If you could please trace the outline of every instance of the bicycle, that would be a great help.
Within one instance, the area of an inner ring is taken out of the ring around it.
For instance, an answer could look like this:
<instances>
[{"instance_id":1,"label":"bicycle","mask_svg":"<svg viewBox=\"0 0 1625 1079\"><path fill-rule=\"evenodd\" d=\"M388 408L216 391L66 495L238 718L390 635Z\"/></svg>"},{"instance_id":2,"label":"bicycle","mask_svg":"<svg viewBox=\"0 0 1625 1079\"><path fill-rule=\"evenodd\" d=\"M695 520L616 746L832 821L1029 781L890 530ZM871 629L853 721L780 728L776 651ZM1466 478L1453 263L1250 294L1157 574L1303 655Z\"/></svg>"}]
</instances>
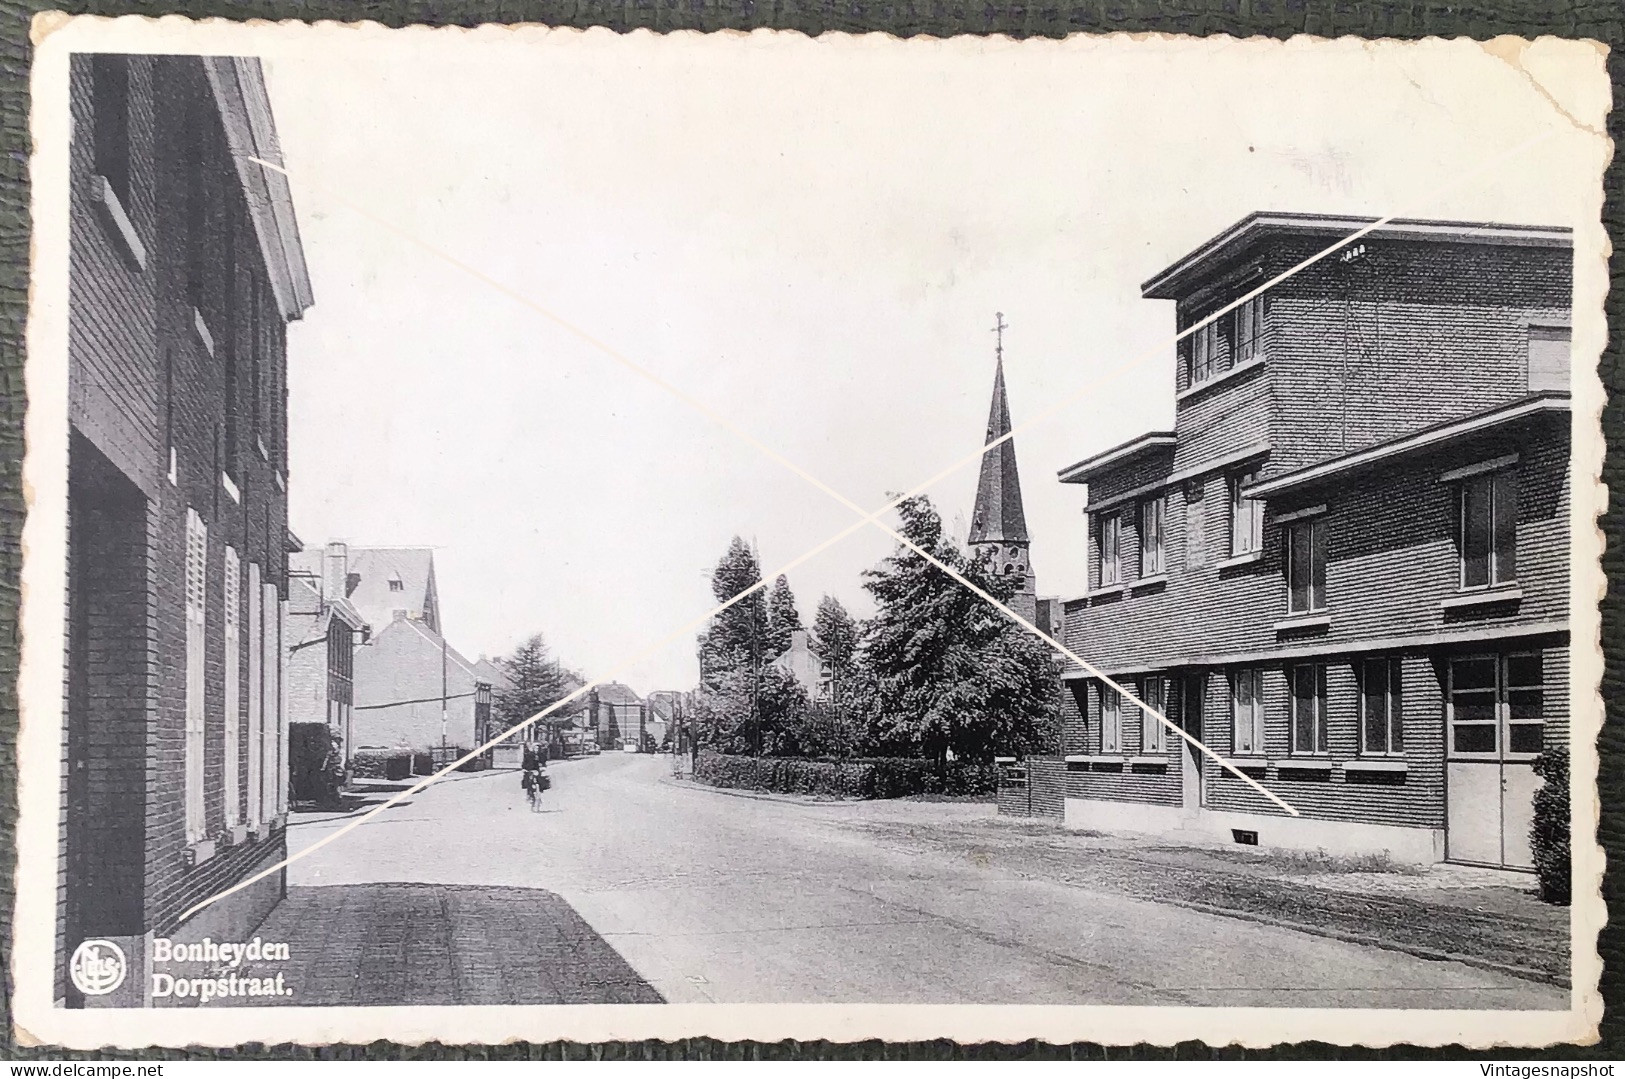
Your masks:
<instances>
[{"instance_id":1,"label":"bicycle","mask_svg":"<svg viewBox=\"0 0 1625 1079\"><path fill-rule=\"evenodd\" d=\"M524 771L522 783L531 812L536 812L540 811L540 789L539 774L534 771Z\"/></svg>"}]
</instances>

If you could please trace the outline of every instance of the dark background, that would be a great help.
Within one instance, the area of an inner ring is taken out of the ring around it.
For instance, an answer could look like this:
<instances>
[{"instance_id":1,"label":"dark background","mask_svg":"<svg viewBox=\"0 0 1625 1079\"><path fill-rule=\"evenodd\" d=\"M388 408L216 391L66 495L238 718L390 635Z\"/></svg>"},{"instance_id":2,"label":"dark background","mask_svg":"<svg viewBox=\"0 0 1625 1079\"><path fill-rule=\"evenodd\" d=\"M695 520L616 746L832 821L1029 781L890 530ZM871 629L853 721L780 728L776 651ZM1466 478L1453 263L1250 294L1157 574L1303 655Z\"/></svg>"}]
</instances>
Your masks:
<instances>
[{"instance_id":1,"label":"dark background","mask_svg":"<svg viewBox=\"0 0 1625 1079\"><path fill-rule=\"evenodd\" d=\"M884 31L901 36L1003 33L1015 37L1060 37L1073 33L1146 32L1286 38L1296 34L1402 38L1558 35L1596 39L1610 45L1609 70L1617 100L1625 73L1625 5L1618 0L1506 0L1466 3L1341 0L704 0L460 0L171 0L167 3L0 1L0 413L0 893L0 949L6 993L0 1004L0 1056L9 1059L460 1058L491 1059L1073 1059L1257 1059L1348 1058L1617 1059L1625 1057L1625 1025L1619 1018L1625 927L1612 923L1600 934L1605 1012L1598 1046L1468 1053L1460 1048L1363 1050L1307 1043L1257 1051L1187 1043L1170 1048L1045 1044L754 1042L522 1043L497 1047L365 1045L309 1049L293 1046L251 1046L244 1049L86 1053L22 1047L14 1039L9 1010L16 797L19 539L24 511L20 479L23 444L23 345L29 249L28 118L29 23L34 11L53 9L79 14L179 14L200 18L374 21L390 26L537 22L560 26L668 31L775 28L807 33ZM1625 499L1625 467L1617 450L1625 415L1617 397L1622 384L1620 343L1612 336L1601 360L1601 379L1611 398L1602 418L1609 449L1603 473L1611 504L1600 520L1610 547L1603 559L1613 593L1602 603L1607 719L1600 738L1601 841L1610 858L1603 891L1611 911L1621 888L1625 823L1625 740L1613 724L1625 679L1618 580L1624 560L1618 546ZM1617 153L1607 171L1604 221L1612 241L1611 278L1625 265L1625 226L1620 203L1625 164ZM1619 294L1612 291L1606 306L1610 326L1625 322ZM1616 108L1607 128L1617 147L1625 124Z\"/></svg>"}]
</instances>

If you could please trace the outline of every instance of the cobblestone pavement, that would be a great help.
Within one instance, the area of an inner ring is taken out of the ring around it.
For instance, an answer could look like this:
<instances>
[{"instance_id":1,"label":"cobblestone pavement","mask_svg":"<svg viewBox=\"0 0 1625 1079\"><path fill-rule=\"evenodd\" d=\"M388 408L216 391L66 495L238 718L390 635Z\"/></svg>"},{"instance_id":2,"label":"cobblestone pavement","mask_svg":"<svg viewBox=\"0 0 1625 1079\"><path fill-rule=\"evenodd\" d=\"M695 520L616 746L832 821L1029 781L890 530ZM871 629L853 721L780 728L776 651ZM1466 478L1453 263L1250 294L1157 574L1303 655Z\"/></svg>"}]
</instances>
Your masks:
<instances>
[{"instance_id":1,"label":"cobblestone pavement","mask_svg":"<svg viewBox=\"0 0 1625 1079\"><path fill-rule=\"evenodd\" d=\"M1052 827L999 821L988 804L907 802L819 803L743 798L671 779L669 759L608 753L554 766L542 813L527 812L517 776L508 772L434 787L291 866L290 885L318 888L389 881L545 889L562 897L658 993L670 1002L1095 1004L1331 1007L1564 1008L1568 995L1556 986L1452 961L1440 961L1180 905L1178 876L1162 867L1168 895L1132 894L1104 879L1122 871ZM345 821L314 821L289 828L292 851L317 842Z\"/></svg>"},{"instance_id":2,"label":"cobblestone pavement","mask_svg":"<svg viewBox=\"0 0 1625 1079\"><path fill-rule=\"evenodd\" d=\"M257 932L265 940L289 944L291 961L250 965L243 976L283 976L293 995L279 998L237 998L231 1002L247 1005L402 1005L660 1003L663 999L558 895L541 889L396 883L294 888Z\"/></svg>"}]
</instances>

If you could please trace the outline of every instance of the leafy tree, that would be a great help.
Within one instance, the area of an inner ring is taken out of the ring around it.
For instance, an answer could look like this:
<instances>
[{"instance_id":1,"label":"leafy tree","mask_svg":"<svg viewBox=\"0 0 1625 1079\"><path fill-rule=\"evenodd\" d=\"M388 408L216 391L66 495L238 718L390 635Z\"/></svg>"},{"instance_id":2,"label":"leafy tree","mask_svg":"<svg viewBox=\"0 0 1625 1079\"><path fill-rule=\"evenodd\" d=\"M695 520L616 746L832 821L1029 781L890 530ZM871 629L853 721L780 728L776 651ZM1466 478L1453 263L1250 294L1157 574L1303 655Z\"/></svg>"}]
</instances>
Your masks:
<instances>
[{"instance_id":1,"label":"leafy tree","mask_svg":"<svg viewBox=\"0 0 1625 1079\"><path fill-rule=\"evenodd\" d=\"M837 671L848 668L851 664L859 644L859 628L856 622L836 597L826 594L820 601L816 612L813 633L815 646L821 657Z\"/></svg>"},{"instance_id":2,"label":"leafy tree","mask_svg":"<svg viewBox=\"0 0 1625 1079\"><path fill-rule=\"evenodd\" d=\"M767 631L766 635L767 645L762 655L770 658L778 656L791 646L793 631L801 629L802 624L794 596L788 584L787 577L781 574L776 579L766 601Z\"/></svg>"},{"instance_id":3,"label":"leafy tree","mask_svg":"<svg viewBox=\"0 0 1625 1079\"><path fill-rule=\"evenodd\" d=\"M573 672L566 671L554 660L543 635L538 632L521 643L510 656L495 661L507 678L508 685L496 687L493 692L493 719L500 730L508 730L530 718L559 700L569 692Z\"/></svg>"},{"instance_id":4,"label":"leafy tree","mask_svg":"<svg viewBox=\"0 0 1625 1079\"><path fill-rule=\"evenodd\" d=\"M798 755L804 752L801 737L810 705L804 689L790 673L769 666L755 675L747 666L722 675L715 686L703 690L697 695L693 715L695 728L701 741L726 754Z\"/></svg>"},{"instance_id":5,"label":"leafy tree","mask_svg":"<svg viewBox=\"0 0 1625 1079\"><path fill-rule=\"evenodd\" d=\"M877 614L866 625L862 640L865 671L874 689L869 707L870 738L881 751L925 756L945 763L950 750L955 756L983 761L995 753L1027 750L1051 742L1059 711L1059 687L1046 646L914 550L902 545L878 567L865 572L865 587L876 600ZM1010 598L1013 581L994 578L943 535L940 516L926 497L900 502L901 535L1002 602Z\"/></svg>"},{"instance_id":6,"label":"leafy tree","mask_svg":"<svg viewBox=\"0 0 1625 1079\"><path fill-rule=\"evenodd\" d=\"M717 615L698 641L702 687L717 689L734 671L760 669L767 645L767 609L761 588ZM737 535L713 571L712 590L718 602L727 600L758 582L762 576L755 552Z\"/></svg>"}]
</instances>

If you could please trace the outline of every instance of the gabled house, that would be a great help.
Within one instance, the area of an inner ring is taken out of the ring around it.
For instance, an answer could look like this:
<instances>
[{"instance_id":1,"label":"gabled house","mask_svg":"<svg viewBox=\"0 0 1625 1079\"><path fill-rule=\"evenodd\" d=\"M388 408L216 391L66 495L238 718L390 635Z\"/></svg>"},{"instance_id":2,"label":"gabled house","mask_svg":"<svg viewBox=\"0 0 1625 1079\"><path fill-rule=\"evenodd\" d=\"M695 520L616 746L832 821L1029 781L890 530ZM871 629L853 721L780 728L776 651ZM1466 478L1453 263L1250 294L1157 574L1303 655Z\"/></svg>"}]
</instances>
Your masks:
<instances>
[{"instance_id":1,"label":"gabled house","mask_svg":"<svg viewBox=\"0 0 1625 1079\"><path fill-rule=\"evenodd\" d=\"M770 661L769 666L792 676L802 687L810 701L825 701L830 699L833 680L831 665L823 659L811 643L809 633L804 628L791 631L791 642L788 648Z\"/></svg>"},{"instance_id":2,"label":"gabled house","mask_svg":"<svg viewBox=\"0 0 1625 1079\"><path fill-rule=\"evenodd\" d=\"M344 594L342 553L325 561L322 577L290 569L286 646L289 723L323 723L341 739L345 762L354 739L354 655L369 637L371 627ZM290 543L290 561L304 550L294 539Z\"/></svg>"},{"instance_id":3,"label":"gabled house","mask_svg":"<svg viewBox=\"0 0 1625 1079\"><path fill-rule=\"evenodd\" d=\"M1396 220L1209 322L1208 316L1370 220L1261 212L1245 219L1146 282L1144 296L1173 303L1179 328L1199 327L1179 344L1172 429L1148 433L1061 470L1060 481L1087 488L1089 591L1064 604L1067 646L1299 811L1293 818L1084 669L1066 671L1065 758L1025 762L1034 805L1077 826L1148 832L1194 831L1230 841L1530 869L1531 762L1544 746L1568 740L1570 232L1566 229Z\"/></svg>"},{"instance_id":4,"label":"gabled house","mask_svg":"<svg viewBox=\"0 0 1625 1079\"><path fill-rule=\"evenodd\" d=\"M326 579L334 571L342 575L330 585L329 594L336 596L342 586L342 595L372 627L382 627L400 617L420 622L435 633L441 632L440 611L432 548L391 547L360 547L331 542L324 550L304 551L290 559L290 566L296 571ZM324 564L334 564L335 570L324 569Z\"/></svg>"}]
</instances>

